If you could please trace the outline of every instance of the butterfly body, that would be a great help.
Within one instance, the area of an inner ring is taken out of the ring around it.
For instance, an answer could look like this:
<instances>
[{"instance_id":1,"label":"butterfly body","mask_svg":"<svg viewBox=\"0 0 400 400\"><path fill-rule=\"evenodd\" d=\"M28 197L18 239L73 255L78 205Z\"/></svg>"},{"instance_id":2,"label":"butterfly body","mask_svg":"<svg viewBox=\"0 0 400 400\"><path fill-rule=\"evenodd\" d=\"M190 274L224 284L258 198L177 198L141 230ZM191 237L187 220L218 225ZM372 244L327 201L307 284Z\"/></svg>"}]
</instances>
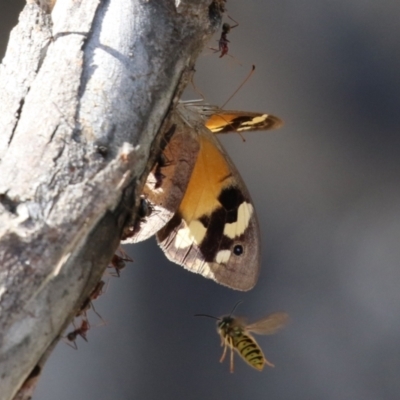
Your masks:
<instances>
[{"instance_id":1,"label":"butterfly body","mask_svg":"<svg viewBox=\"0 0 400 400\"><path fill-rule=\"evenodd\" d=\"M172 118L171 127L168 131L168 137L164 137L162 145L162 153L148 176L143 189L141 202L146 201L151 212L146 214L146 219L139 215L139 220L125 230L123 238L123 242L136 243L145 240L154 235L167 224L170 219L174 216L184 195L193 170L199 149L199 144L196 138L188 132L187 125L175 114Z\"/></svg>"}]
</instances>

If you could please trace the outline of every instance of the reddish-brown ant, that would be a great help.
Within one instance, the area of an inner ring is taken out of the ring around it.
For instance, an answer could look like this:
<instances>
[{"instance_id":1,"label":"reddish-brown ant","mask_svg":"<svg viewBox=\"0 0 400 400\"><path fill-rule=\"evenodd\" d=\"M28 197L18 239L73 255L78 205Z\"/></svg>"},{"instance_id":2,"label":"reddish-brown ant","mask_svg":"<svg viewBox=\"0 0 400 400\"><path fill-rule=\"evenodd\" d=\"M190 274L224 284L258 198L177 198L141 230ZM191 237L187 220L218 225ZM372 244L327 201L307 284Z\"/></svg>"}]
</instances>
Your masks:
<instances>
[{"instance_id":1,"label":"reddish-brown ant","mask_svg":"<svg viewBox=\"0 0 400 400\"><path fill-rule=\"evenodd\" d=\"M82 319L80 327L75 329L67 334L66 338L70 343L67 342L70 346L76 349L77 349L76 340L77 336L81 336L86 342L87 340L86 334L90 328L89 322L85 319Z\"/></svg>"},{"instance_id":2,"label":"reddish-brown ant","mask_svg":"<svg viewBox=\"0 0 400 400\"><path fill-rule=\"evenodd\" d=\"M98 283L84 302L76 315L77 317L82 316L86 317L86 313L91 307L93 310L100 319L103 320L99 313L96 311L93 305L92 300L96 299L103 293L103 289L106 283L102 280L98 282Z\"/></svg>"},{"instance_id":3,"label":"reddish-brown ant","mask_svg":"<svg viewBox=\"0 0 400 400\"><path fill-rule=\"evenodd\" d=\"M120 271L125 268L126 265L125 262L131 262L133 261L124 250L120 247L119 247L117 251L121 254L119 256L116 252L113 256L108 267L109 268L114 268L115 270L115 274L111 274L109 275L120 277ZM124 236L128 237L127 235Z\"/></svg>"},{"instance_id":4,"label":"reddish-brown ant","mask_svg":"<svg viewBox=\"0 0 400 400\"><path fill-rule=\"evenodd\" d=\"M81 317L81 324L78 329L73 322L75 329L67 334L66 339L74 344L66 343L73 347L77 350L76 339L78 335L82 337L87 342L86 334L90 327L87 317L87 311L91 308L101 320L105 323L103 319L99 313L95 309L92 301L97 299L103 292L105 284L104 280L100 280L87 298L83 303L81 307L75 317Z\"/></svg>"},{"instance_id":5,"label":"reddish-brown ant","mask_svg":"<svg viewBox=\"0 0 400 400\"><path fill-rule=\"evenodd\" d=\"M228 54L229 48L227 44L231 42L227 39L227 34L230 33L231 29L237 28L236 27L240 24L232 18L228 16L228 18L235 22L235 25L231 25L228 23L224 23L222 26L222 30L220 38L218 41L218 45L219 47L218 49L214 49L214 52L221 52L219 58L221 58L225 55Z\"/></svg>"}]
</instances>

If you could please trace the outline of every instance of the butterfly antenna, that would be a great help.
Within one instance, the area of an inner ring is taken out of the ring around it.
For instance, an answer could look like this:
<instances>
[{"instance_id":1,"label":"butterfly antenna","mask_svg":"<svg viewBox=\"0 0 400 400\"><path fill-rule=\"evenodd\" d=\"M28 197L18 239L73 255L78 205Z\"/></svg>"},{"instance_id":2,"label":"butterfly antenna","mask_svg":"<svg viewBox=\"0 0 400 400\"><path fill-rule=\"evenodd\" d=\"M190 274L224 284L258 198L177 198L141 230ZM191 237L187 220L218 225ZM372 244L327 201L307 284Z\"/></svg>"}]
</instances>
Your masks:
<instances>
[{"instance_id":1,"label":"butterfly antenna","mask_svg":"<svg viewBox=\"0 0 400 400\"><path fill-rule=\"evenodd\" d=\"M235 91L221 107L222 110L226 105L236 94L242 87L250 78L254 72L255 68L255 65L253 65L251 70L247 77L245 79Z\"/></svg>"},{"instance_id":2,"label":"butterfly antenna","mask_svg":"<svg viewBox=\"0 0 400 400\"><path fill-rule=\"evenodd\" d=\"M204 102L205 98L205 97L201 91L199 90L194 81L194 76L196 71L194 67L193 68L193 72L191 76L190 82L195 92L199 94Z\"/></svg>"},{"instance_id":3,"label":"butterfly antenna","mask_svg":"<svg viewBox=\"0 0 400 400\"><path fill-rule=\"evenodd\" d=\"M203 317L207 317L218 320L221 320L221 318L220 318L206 314L195 314L194 316L198 317L199 316Z\"/></svg>"},{"instance_id":4,"label":"butterfly antenna","mask_svg":"<svg viewBox=\"0 0 400 400\"><path fill-rule=\"evenodd\" d=\"M232 310L229 315L230 316L232 316L233 313L238 306L240 304L244 302L241 300L237 302L234 306Z\"/></svg>"}]
</instances>

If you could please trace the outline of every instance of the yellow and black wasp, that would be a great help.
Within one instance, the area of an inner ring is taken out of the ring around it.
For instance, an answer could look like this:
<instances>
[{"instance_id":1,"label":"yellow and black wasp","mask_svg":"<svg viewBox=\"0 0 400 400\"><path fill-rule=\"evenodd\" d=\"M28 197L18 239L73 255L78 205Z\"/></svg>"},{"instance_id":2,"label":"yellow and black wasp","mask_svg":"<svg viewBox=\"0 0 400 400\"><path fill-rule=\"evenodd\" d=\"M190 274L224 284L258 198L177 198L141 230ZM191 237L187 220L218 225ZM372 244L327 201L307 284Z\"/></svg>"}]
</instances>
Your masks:
<instances>
[{"instance_id":1,"label":"yellow and black wasp","mask_svg":"<svg viewBox=\"0 0 400 400\"><path fill-rule=\"evenodd\" d=\"M264 364L274 368L274 365L266 359L260 347L251 334L251 333L263 335L271 334L275 333L286 324L288 317L287 313L281 312L274 313L251 324L247 324L243 318L231 315L239 303L237 303L232 311L228 316L224 316L220 318L205 314L196 314L196 316L204 316L217 319L217 330L221 338L221 344L224 348L220 362L224 361L228 346L231 350L230 361L230 372L234 373L234 350L251 366L259 371L263 371Z\"/></svg>"}]
</instances>

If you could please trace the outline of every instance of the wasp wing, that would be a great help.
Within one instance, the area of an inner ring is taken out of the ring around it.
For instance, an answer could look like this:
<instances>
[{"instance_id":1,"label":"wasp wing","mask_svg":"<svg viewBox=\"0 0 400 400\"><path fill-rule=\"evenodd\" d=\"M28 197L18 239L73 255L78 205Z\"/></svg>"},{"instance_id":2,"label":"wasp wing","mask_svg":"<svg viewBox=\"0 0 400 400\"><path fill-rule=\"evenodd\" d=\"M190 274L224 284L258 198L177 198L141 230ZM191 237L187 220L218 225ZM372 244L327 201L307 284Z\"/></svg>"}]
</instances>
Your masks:
<instances>
[{"instance_id":1,"label":"wasp wing","mask_svg":"<svg viewBox=\"0 0 400 400\"><path fill-rule=\"evenodd\" d=\"M287 323L288 319L288 314L281 312L273 313L266 317L246 326L246 331L261 335L274 334L279 330Z\"/></svg>"}]
</instances>

